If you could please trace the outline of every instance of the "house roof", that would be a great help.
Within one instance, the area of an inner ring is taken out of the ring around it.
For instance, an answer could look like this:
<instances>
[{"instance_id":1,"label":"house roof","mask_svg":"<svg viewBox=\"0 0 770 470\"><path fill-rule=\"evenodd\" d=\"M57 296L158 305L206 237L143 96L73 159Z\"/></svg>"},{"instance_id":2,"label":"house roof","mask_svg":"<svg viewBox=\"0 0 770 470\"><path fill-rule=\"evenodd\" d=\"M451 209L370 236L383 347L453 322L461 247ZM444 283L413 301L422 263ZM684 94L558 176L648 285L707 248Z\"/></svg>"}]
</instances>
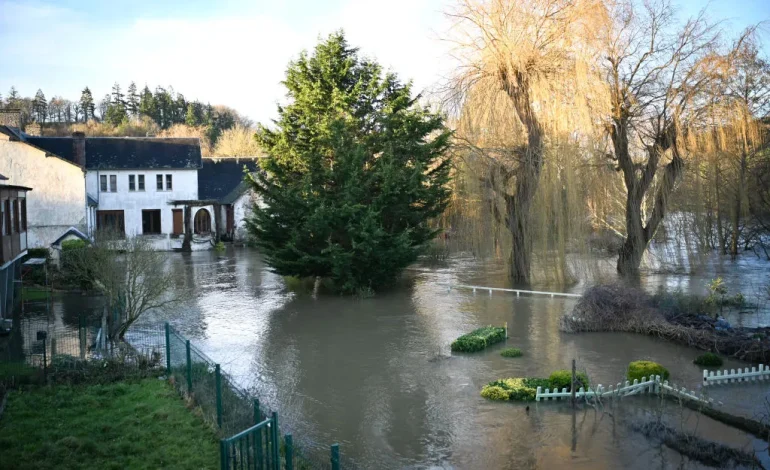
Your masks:
<instances>
[{"instance_id":1,"label":"house roof","mask_svg":"<svg viewBox=\"0 0 770 470\"><path fill-rule=\"evenodd\" d=\"M144 169L148 168L179 169L196 169L201 167L201 153L199 140L195 138L162 138L90 137L85 139L86 169L92 170L99 169ZM73 137L39 137L25 136L25 141L37 147L74 163L73 142Z\"/></svg>"},{"instance_id":2,"label":"house roof","mask_svg":"<svg viewBox=\"0 0 770 470\"><path fill-rule=\"evenodd\" d=\"M258 157L234 157L220 159L206 158L202 159L202 166L198 173L198 197L203 200L209 199L217 200L221 203L227 204L231 203L249 187L244 181L245 172L255 172L258 168Z\"/></svg>"}]
</instances>

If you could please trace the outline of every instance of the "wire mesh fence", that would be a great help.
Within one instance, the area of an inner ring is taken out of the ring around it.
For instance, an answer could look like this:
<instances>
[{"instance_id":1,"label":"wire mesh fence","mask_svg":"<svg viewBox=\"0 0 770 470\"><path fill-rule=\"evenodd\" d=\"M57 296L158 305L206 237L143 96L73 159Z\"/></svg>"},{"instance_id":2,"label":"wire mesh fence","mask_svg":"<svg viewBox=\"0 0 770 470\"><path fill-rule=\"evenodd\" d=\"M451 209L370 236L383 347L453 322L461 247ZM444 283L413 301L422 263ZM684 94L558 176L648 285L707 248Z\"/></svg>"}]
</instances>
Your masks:
<instances>
[{"instance_id":1,"label":"wire mesh fence","mask_svg":"<svg viewBox=\"0 0 770 470\"><path fill-rule=\"evenodd\" d=\"M77 327L30 322L14 326L9 335L0 338L0 386L11 386L24 382L26 377L37 374L54 365L58 368L76 368L95 360L110 360L119 362L121 366L165 369L169 380L179 393L198 407L204 420L217 429L230 450L222 460L222 468L232 468L235 456L253 456L269 450L280 455L280 465L270 462L269 469L325 469L354 468L352 461L349 466L337 447L327 448L329 452L303 452L303 448L290 437L279 435L277 414L245 390L213 360L168 324L129 329L121 341L108 341L103 334L101 318L78 318ZM252 427L266 421L276 428L275 437L258 442L263 446L258 451L255 436L266 431L254 431ZM275 448L266 449L267 443Z\"/></svg>"}]
</instances>

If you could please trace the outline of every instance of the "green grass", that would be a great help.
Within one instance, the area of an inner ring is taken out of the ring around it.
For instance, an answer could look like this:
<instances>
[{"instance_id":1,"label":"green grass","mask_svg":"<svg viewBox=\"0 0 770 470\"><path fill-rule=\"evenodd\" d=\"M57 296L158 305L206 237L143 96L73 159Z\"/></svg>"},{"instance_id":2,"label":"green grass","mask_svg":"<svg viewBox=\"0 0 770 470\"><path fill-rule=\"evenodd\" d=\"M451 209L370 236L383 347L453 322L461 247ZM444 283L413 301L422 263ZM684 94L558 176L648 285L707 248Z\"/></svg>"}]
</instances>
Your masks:
<instances>
[{"instance_id":1,"label":"green grass","mask_svg":"<svg viewBox=\"0 0 770 470\"><path fill-rule=\"evenodd\" d=\"M45 387L10 392L6 410L0 422L0 445L4 469L74 469L79 468L126 469L165 468L169 469L218 468L218 442L214 431L184 405L183 401L167 382L156 379L145 379L137 382L125 382L102 385Z\"/></svg>"},{"instance_id":2,"label":"green grass","mask_svg":"<svg viewBox=\"0 0 770 470\"><path fill-rule=\"evenodd\" d=\"M43 301L48 299L49 293L46 289L34 288L28 287L24 287L22 293L24 301Z\"/></svg>"},{"instance_id":3,"label":"green grass","mask_svg":"<svg viewBox=\"0 0 770 470\"><path fill-rule=\"evenodd\" d=\"M451 350L455 352L476 352L482 350L488 346L506 340L506 329L503 327L495 327L490 325L475 330L456 339L451 345Z\"/></svg>"},{"instance_id":4,"label":"green grass","mask_svg":"<svg viewBox=\"0 0 770 470\"><path fill-rule=\"evenodd\" d=\"M715 354L710 352L708 352L699 356L694 360L694 364L707 367L715 367L722 366L723 362L722 358Z\"/></svg>"}]
</instances>

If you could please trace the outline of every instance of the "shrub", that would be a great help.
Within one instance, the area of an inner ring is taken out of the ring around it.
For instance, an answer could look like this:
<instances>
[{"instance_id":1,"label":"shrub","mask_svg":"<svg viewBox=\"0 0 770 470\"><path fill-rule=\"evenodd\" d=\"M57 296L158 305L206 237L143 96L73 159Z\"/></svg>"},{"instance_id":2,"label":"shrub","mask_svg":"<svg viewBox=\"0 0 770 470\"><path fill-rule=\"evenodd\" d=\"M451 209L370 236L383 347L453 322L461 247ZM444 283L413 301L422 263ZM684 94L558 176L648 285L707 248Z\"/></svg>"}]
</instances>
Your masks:
<instances>
[{"instance_id":1,"label":"shrub","mask_svg":"<svg viewBox=\"0 0 770 470\"><path fill-rule=\"evenodd\" d=\"M501 351L500 355L504 357L511 358L519 357L522 356L522 352L520 349L516 348L506 348Z\"/></svg>"},{"instance_id":2,"label":"shrub","mask_svg":"<svg viewBox=\"0 0 770 470\"><path fill-rule=\"evenodd\" d=\"M722 358L715 354L710 352L708 352L699 356L694 360L694 364L709 367L713 367L722 366L723 362Z\"/></svg>"},{"instance_id":3,"label":"shrub","mask_svg":"<svg viewBox=\"0 0 770 470\"><path fill-rule=\"evenodd\" d=\"M218 252L224 252L226 248L223 242L221 240L214 245L214 250Z\"/></svg>"},{"instance_id":4,"label":"shrub","mask_svg":"<svg viewBox=\"0 0 770 470\"><path fill-rule=\"evenodd\" d=\"M476 352L482 350L488 346L505 340L506 336L506 329L503 327L495 327L490 325L473 331L460 337L451 344L451 350L457 352Z\"/></svg>"},{"instance_id":5,"label":"shrub","mask_svg":"<svg viewBox=\"0 0 770 470\"><path fill-rule=\"evenodd\" d=\"M63 252L80 249L84 248L86 246L86 242L81 239L72 239L70 240L66 240L61 243L61 247Z\"/></svg>"},{"instance_id":6,"label":"shrub","mask_svg":"<svg viewBox=\"0 0 770 470\"><path fill-rule=\"evenodd\" d=\"M560 390L566 388L571 391L572 376L571 371L565 370L557 370L550 375L548 381L548 387L552 389L556 389ZM581 387L587 388L589 383L587 375L582 372L576 372L576 380L578 389Z\"/></svg>"},{"instance_id":7,"label":"shrub","mask_svg":"<svg viewBox=\"0 0 770 470\"><path fill-rule=\"evenodd\" d=\"M660 364L650 361L635 361L630 363L628 367L627 378L628 380L632 381L636 379L641 381L642 378L649 378L657 375L661 376L661 380L667 380L669 377L669 371Z\"/></svg>"},{"instance_id":8,"label":"shrub","mask_svg":"<svg viewBox=\"0 0 770 470\"><path fill-rule=\"evenodd\" d=\"M482 397L493 400L512 401L531 401L535 400L537 390L537 386L543 386L544 380L536 378L509 378L498 380L491 382L483 387L481 393Z\"/></svg>"}]
</instances>

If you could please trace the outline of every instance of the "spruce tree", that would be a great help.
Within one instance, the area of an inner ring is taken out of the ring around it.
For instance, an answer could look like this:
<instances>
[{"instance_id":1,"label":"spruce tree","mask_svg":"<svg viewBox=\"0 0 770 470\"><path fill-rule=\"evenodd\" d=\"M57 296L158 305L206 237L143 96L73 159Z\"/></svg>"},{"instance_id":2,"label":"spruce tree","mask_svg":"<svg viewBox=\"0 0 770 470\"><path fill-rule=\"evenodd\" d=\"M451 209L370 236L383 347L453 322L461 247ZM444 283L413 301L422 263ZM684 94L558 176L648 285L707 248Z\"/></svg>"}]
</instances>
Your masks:
<instances>
[{"instance_id":1,"label":"spruce tree","mask_svg":"<svg viewBox=\"0 0 770 470\"><path fill-rule=\"evenodd\" d=\"M139 114L146 116L152 119L157 123L159 122L156 103L152 92L146 84L140 96L139 105Z\"/></svg>"},{"instance_id":2,"label":"spruce tree","mask_svg":"<svg viewBox=\"0 0 770 470\"><path fill-rule=\"evenodd\" d=\"M127 91L126 102L126 110L132 117L136 117L138 115L139 105L139 97L137 93L137 89L136 84L132 81L129 86Z\"/></svg>"},{"instance_id":3,"label":"spruce tree","mask_svg":"<svg viewBox=\"0 0 770 470\"><path fill-rule=\"evenodd\" d=\"M33 102L33 110L35 117L38 122L43 123L46 121L47 113L48 103L41 89L38 89L35 95Z\"/></svg>"},{"instance_id":4,"label":"spruce tree","mask_svg":"<svg viewBox=\"0 0 770 470\"><path fill-rule=\"evenodd\" d=\"M114 83L112 90L112 94L110 99L107 103L106 111L103 116L103 120L115 126L118 126L128 119L125 100L118 83Z\"/></svg>"},{"instance_id":5,"label":"spruce tree","mask_svg":"<svg viewBox=\"0 0 770 470\"><path fill-rule=\"evenodd\" d=\"M88 122L89 118L94 119L95 105L92 94L89 87L85 87L81 94L80 103L80 107L84 118L84 122Z\"/></svg>"},{"instance_id":6,"label":"spruce tree","mask_svg":"<svg viewBox=\"0 0 770 470\"><path fill-rule=\"evenodd\" d=\"M291 104L280 108L275 128L259 127L256 139L269 156L263 163L264 171L248 178L265 205L256 208L247 225L273 270L280 275L330 278L337 289L345 293L365 292L392 285L402 270L416 259L428 242L438 234L427 223L442 213L448 202L449 161L446 157L450 133L444 126L442 117L417 104L417 97L411 97L411 83L401 83L393 73L384 74L378 64L360 57L357 50L349 47L341 31L320 43L312 54L303 53L297 61L289 65L285 82Z\"/></svg>"}]
</instances>

